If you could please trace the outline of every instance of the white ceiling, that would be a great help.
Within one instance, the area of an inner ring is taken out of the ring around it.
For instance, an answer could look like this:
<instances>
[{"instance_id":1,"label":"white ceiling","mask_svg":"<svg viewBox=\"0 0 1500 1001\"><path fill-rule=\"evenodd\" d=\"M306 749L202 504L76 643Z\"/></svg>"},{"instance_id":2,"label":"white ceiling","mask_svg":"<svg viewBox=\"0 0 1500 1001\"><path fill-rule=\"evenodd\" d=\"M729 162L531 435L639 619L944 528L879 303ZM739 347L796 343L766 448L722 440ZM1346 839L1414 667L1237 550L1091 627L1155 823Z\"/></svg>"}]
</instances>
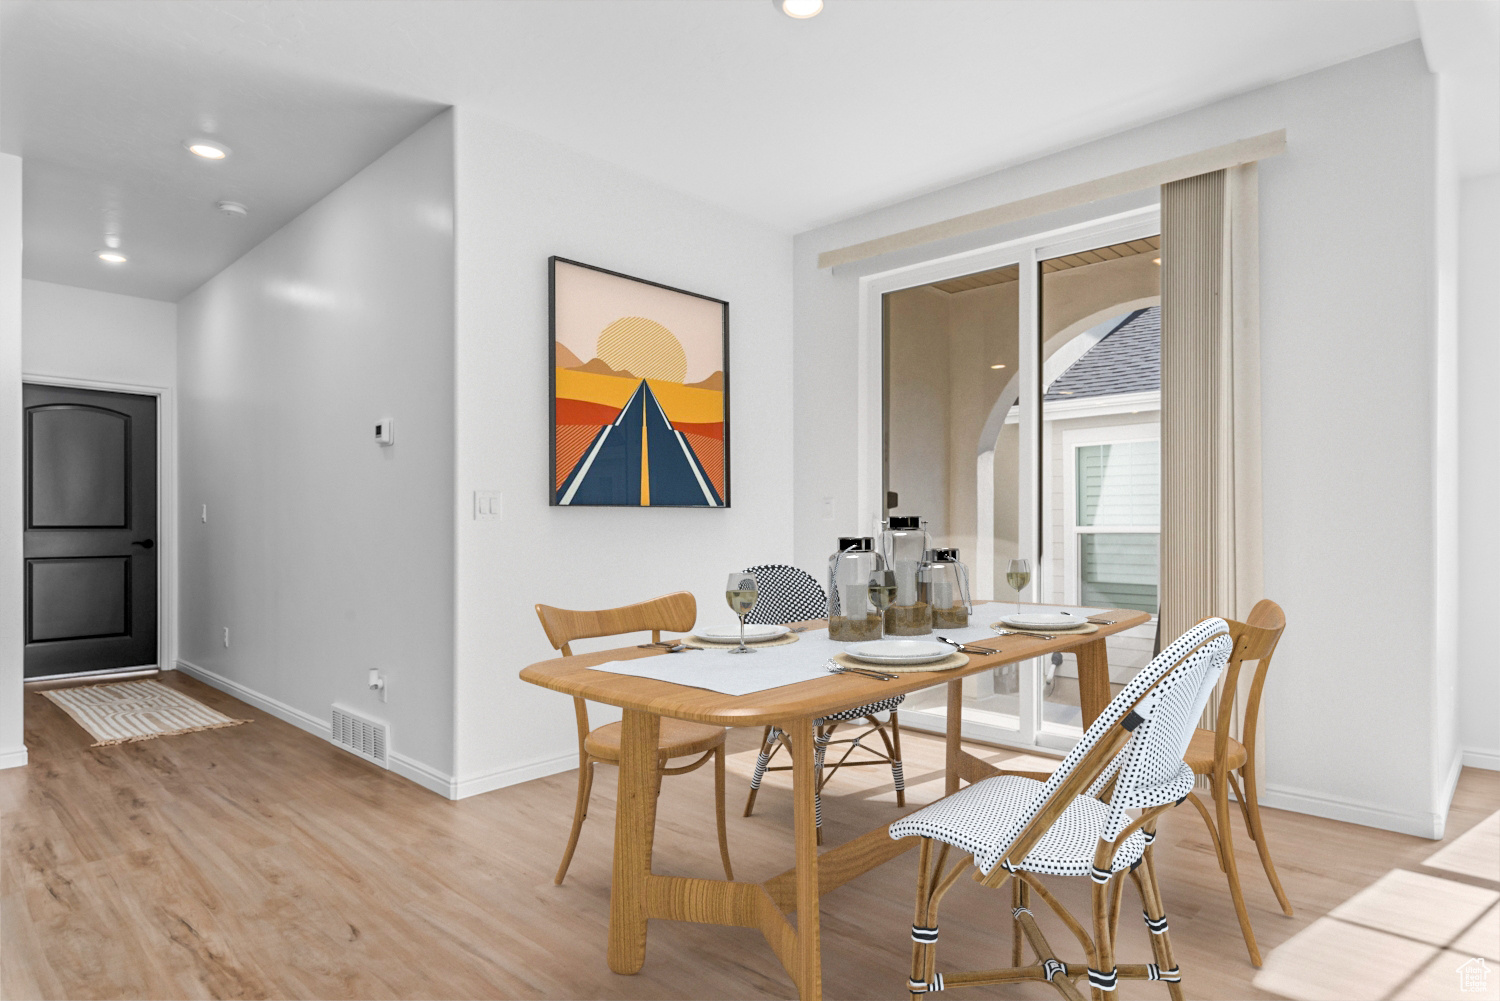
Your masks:
<instances>
[{"instance_id":1,"label":"white ceiling","mask_svg":"<svg viewBox=\"0 0 1500 1001\"><path fill-rule=\"evenodd\" d=\"M824 14L806 22L786 18L767 0L384 0L332 3L301 0L73 0L67 3L6 0L0 102L0 148L27 156L27 272L35 277L175 299L445 105L476 106L503 120L782 230L796 231L1415 38L1419 27L1411 2L1131 0L828 0ZM103 209L118 202L126 238L139 249L129 265L105 273L93 259ZM225 164L192 163L177 144L206 119L236 152ZM255 211L248 226L217 218L211 202L224 196L247 202Z\"/></svg>"},{"instance_id":2,"label":"white ceiling","mask_svg":"<svg viewBox=\"0 0 1500 1001\"><path fill-rule=\"evenodd\" d=\"M222 46L149 45L100 21L92 4L50 3L43 5L5 5L0 44L0 149L23 157L23 272L27 278L173 301L200 285L403 138L441 108L430 101L370 92L368 87L311 79L306 72L279 72L229 55ZM185 138L212 135L231 148L231 157L219 162L204 161L183 149ZM94 256L113 232L129 263L106 265ZM239 201L251 210L243 220L221 214L215 206L219 200Z\"/></svg>"}]
</instances>

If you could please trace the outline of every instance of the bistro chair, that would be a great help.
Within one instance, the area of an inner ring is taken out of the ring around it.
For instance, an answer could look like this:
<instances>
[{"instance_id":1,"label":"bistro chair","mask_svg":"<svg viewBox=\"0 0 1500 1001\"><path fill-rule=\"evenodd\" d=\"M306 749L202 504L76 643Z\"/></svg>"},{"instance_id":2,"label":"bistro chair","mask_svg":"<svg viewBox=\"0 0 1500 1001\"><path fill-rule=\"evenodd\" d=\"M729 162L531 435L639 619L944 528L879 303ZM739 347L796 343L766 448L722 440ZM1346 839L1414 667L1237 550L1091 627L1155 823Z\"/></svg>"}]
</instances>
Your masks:
<instances>
[{"instance_id":1,"label":"bistro chair","mask_svg":"<svg viewBox=\"0 0 1500 1001\"><path fill-rule=\"evenodd\" d=\"M953 987L1037 981L1050 983L1062 997L1082 1001L1077 981L1086 978L1094 1001L1115 990L1119 979L1164 980L1173 1001L1182 1001L1181 974L1173 958L1152 848L1158 816L1191 793L1195 774L1182 759L1195 727L1233 646L1226 621L1214 617L1195 626L1154 659L1108 705L1046 782L1013 775L986 778L890 825L891 838L921 836L912 967L908 988L914 998ZM1012 881L1013 948L1011 968L941 974L935 969L939 903L971 864L975 881L994 889ZM1117 965L1114 948L1126 876L1140 895L1155 963ZM1063 907L1039 876L1087 876L1092 882L1092 935ZM1046 940L1030 908L1032 893L1053 910L1083 947L1087 963L1064 962ZM1035 952L1035 963L1023 966L1023 941ZM967 854L944 872L952 847Z\"/></svg>"},{"instance_id":2,"label":"bistro chair","mask_svg":"<svg viewBox=\"0 0 1500 1001\"><path fill-rule=\"evenodd\" d=\"M1285 627L1285 614L1277 603L1264 598L1253 608L1246 622L1228 622L1235 645L1226 671L1215 729L1196 729L1184 757L1196 775L1208 778L1217 822L1195 792L1188 796L1207 826L1227 882L1251 962L1259 968L1261 959L1245 905L1235 859L1230 822L1229 792L1232 788L1251 838L1255 843L1266 875L1285 915L1294 913L1272 862L1258 807L1255 748L1260 702L1271 659ZM1243 743L1229 735L1240 670L1245 661L1257 662L1251 686L1244 704Z\"/></svg>"},{"instance_id":3,"label":"bistro chair","mask_svg":"<svg viewBox=\"0 0 1500 1001\"><path fill-rule=\"evenodd\" d=\"M565 656L572 656L571 641L650 630L653 643L660 641L662 630L683 634L692 628L696 619L696 599L686 591L619 608L588 611L574 611L538 604L534 607L550 643ZM726 879L733 880L727 837L725 809L725 728L665 717L660 722L657 776L658 794L662 776L686 774L714 759L718 839ZM621 723L612 723L590 730L586 700L574 697L580 760L578 793L570 836L554 884L561 884L570 865L587 811L595 764L619 764L621 753ZM701 754L701 758L684 765L668 766L669 759Z\"/></svg>"},{"instance_id":4,"label":"bistro chair","mask_svg":"<svg viewBox=\"0 0 1500 1001\"><path fill-rule=\"evenodd\" d=\"M814 721L815 818L818 843L822 843L821 789L842 766L890 765L895 787L897 807L905 806L904 780L897 709L906 697L902 695L840 712ZM780 564L754 566L745 571L757 576L759 599L746 620L751 623L780 625L827 617L827 595L816 579L798 568ZM784 732L775 726L766 726L743 815L749 818L766 771L790 771L791 766L770 766L771 759L783 746L792 755ZM862 719L867 728L855 735L833 739L840 724ZM844 747L842 754L825 775L824 767L829 747ZM869 747L861 742L877 734L884 747ZM861 759L849 760L856 749L866 753ZM883 723L875 714L888 711L889 719Z\"/></svg>"}]
</instances>

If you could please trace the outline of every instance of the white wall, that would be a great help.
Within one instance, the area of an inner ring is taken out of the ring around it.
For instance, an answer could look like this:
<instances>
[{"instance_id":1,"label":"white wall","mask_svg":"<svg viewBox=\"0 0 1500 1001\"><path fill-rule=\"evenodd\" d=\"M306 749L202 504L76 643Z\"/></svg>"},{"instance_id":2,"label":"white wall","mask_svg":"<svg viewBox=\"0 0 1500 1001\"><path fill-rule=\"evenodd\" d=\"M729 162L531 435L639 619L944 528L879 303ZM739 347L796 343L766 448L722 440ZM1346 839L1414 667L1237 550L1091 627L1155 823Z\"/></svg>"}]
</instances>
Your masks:
<instances>
[{"instance_id":1,"label":"white wall","mask_svg":"<svg viewBox=\"0 0 1500 1001\"><path fill-rule=\"evenodd\" d=\"M176 386L176 338L177 306L171 303L32 280L22 281L23 329L23 371L27 374L141 386L169 388Z\"/></svg>"},{"instance_id":2,"label":"white wall","mask_svg":"<svg viewBox=\"0 0 1500 1001\"><path fill-rule=\"evenodd\" d=\"M1495 374L1500 371L1500 256L1495 237L1500 231L1500 173L1463 181L1460 196L1458 301L1459 315L1459 390L1460 516L1459 539L1460 595L1458 694L1461 742L1465 764L1500 769L1500 660L1495 651L1492 628L1500 618L1500 521L1500 397L1495 388Z\"/></svg>"},{"instance_id":3,"label":"white wall","mask_svg":"<svg viewBox=\"0 0 1500 1001\"><path fill-rule=\"evenodd\" d=\"M23 617L22 479L21 392L22 348L22 314L21 269L22 245L21 158L0 153L0 569L0 598L0 650L11 651L10 655L0 656L0 769L26 764L22 717L23 659L17 654L24 646Z\"/></svg>"},{"instance_id":4,"label":"white wall","mask_svg":"<svg viewBox=\"0 0 1500 1001\"><path fill-rule=\"evenodd\" d=\"M437 117L182 301L179 306L181 667L313 730L326 732L333 702L390 722L391 768L446 794L450 791L453 762L453 177L451 112ZM386 672L390 702L382 703L365 685L371 667ZM372 426L386 416L395 420L395 445L379 447Z\"/></svg>"},{"instance_id":5,"label":"white wall","mask_svg":"<svg viewBox=\"0 0 1500 1001\"><path fill-rule=\"evenodd\" d=\"M607 607L686 588L697 595L700 621L727 621L722 582L728 573L750 564L792 557L791 238L664 189L615 167L460 108L457 112L457 399L458 622L457 661L459 795L466 795L576 766L577 748L570 699L519 681L517 672L530 663L553 656L531 606L538 602L577 608ZM549 506L547 257L555 254L730 302L731 507L727 509L558 508ZM472 491L503 491L505 519L472 521ZM832 370L822 376L833 382L846 374ZM596 707L595 720L611 718Z\"/></svg>"},{"instance_id":6,"label":"white wall","mask_svg":"<svg viewBox=\"0 0 1500 1001\"><path fill-rule=\"evenodd\" d=\"M1435 620L1438 561L1434 443L1437 403L1435 87L1416 42L1277 84L799 236L794 249L797 343L797 552L821 552L826 533L808 499L832 493L851 510L855 502L855 383L821 378L831 361L856 351L858 278L904 264L1020 236L1026 228L1014 226L828 271L816 267L817 253L1284 127L1289 151L1260 165L1266 589L1287 611L1290 624L1266 691L1267 804L1428 836L1440 836L1447 808L1438 735L1454 721L1438 716ZM1148 196L1144 193L1031 221L1036 230L1121 210ZM1355 616L1354 626L1334 626L1344 614Z\"/></svg>"}]
</instances>

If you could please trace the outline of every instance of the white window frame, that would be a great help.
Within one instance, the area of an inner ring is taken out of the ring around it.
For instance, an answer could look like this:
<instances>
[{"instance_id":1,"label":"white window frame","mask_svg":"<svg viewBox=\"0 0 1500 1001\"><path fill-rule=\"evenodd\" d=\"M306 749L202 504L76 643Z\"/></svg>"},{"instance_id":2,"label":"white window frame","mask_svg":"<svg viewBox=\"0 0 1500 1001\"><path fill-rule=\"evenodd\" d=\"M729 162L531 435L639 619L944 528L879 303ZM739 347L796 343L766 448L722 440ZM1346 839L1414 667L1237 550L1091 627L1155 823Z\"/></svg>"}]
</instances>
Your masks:
<instances>
[{"instance_id":1,"label":"white window frame","mask_svg":"<svg viewBox=\"0 0 1500 1001\"><path fill-rule=\"evenodd\" d=\"M1077 449L1087 447L1146 441L1160 441L1159 421L1148 423L1109 426L1065 431L1063 435L1064 467L1063 551L1064 578L1063 585L1064 603L1079 604L1080 536L1084 534L1160 534L1159 513L1157 526L1151 527L1090 526L1082 527L1077 524Z\"/></svg>"},{"instance_id":2,"label":"white window frame","mask_svg":"<svg viewBox=\"0 0 1500 1001\"><path fill-rule=\"evenodd\" d=\"M1019 266L1018 314L1018 374L1037 371L1042 362L1039 329L1040 284L1037 262L1160 233L1160 205L1149 206L859 278L857 490L857 520L874 530L883 509L884 298L885 294L1014 264ZM1020 429L1018 529L1019 552L1030 558L1035 572L1022 600L1030 600L1049 589L1048 570L1040 557L1043 525L1037 503L1044 466L1043 410L1039 380L1028 378L1021 385L1018 403ZM1015 748L1051 752L1070 748L1078 736L1047 732L1042 725L1043 682L1041 658L1019 663L1018 716L967 709L960 729L964 737ZM972 561L975 581L994 581L993 546L985 547L986 528L992 541L993 519L986 525L983 508L979 511L979 550ZM925 708L903 708L902 724L941 733L946 727L946 704ZM983 676L976 676L967 687L974 688ZM975 595L1003 600L1007 595Z\"/></svg>"}]
</instances>

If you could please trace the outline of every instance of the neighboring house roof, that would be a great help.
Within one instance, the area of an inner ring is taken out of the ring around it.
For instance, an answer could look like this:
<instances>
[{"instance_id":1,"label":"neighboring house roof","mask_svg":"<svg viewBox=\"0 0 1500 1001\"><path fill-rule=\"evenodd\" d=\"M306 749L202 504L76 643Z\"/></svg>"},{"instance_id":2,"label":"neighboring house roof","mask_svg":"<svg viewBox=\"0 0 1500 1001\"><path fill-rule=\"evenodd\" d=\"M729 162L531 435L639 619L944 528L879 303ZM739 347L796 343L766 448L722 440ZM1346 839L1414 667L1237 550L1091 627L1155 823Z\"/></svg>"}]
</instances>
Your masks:
<instances>
[{"instance_id":1,"label":"neighboring house roof","mask_svg":"<svg viewBox=\"0 0 1500 1001\"><path fill-rule=\"evenodd\" d=\"M1160 390L1160 306L1154 306L1133 312L1057 378L1046 391L1044 400L1052 401Z\"/></svg>"}]
</instances>

